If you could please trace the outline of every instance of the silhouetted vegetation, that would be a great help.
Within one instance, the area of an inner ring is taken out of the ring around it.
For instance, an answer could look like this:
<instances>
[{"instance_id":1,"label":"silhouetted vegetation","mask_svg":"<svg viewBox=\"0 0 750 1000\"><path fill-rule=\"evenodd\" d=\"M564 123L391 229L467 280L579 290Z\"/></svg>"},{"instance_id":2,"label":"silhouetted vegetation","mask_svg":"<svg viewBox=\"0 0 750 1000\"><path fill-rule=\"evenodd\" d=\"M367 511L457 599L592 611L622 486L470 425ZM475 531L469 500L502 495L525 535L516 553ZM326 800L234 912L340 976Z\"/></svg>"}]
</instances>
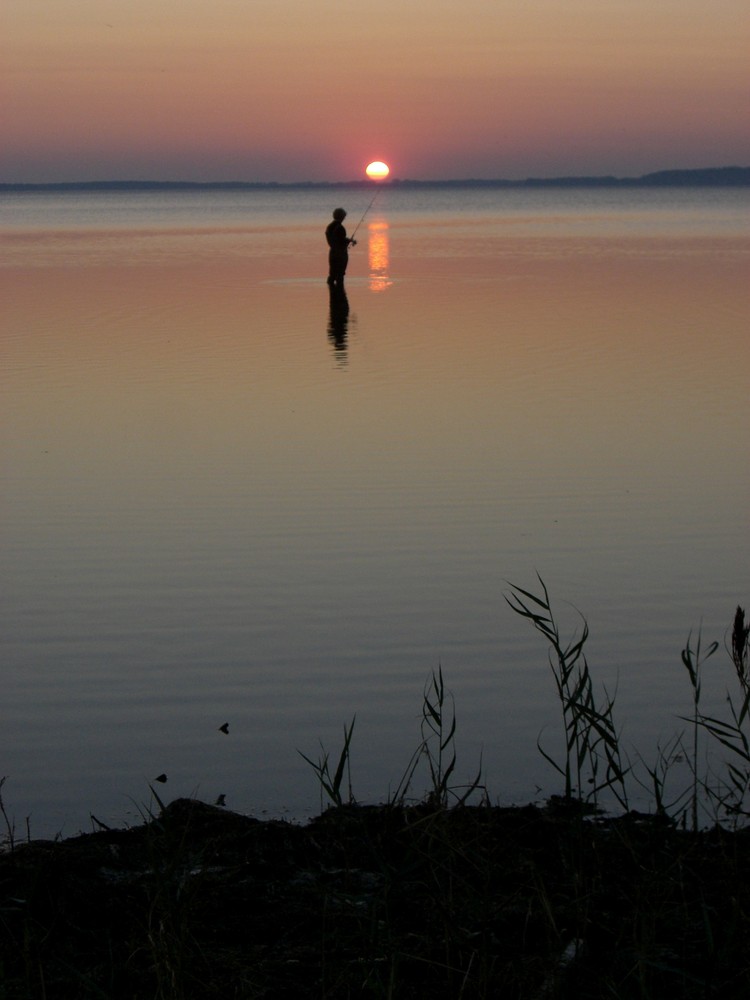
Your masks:
<instances>
[{"instance_id":1,"label":"silhouetted vegetation","mask_svg":"<svg viewBox=\"0 0 750 1000\"><path fill-rule=\"evenodd\" d=\"M652 766L628 760L615 727L615 698L597 685L586 658L587 624L565 641L542 579L536 592L513 586L507 602L544 637L561 709L562 752L539 748L562 781L561 794L542 804L511 808L492 806L479 769L468 785L456 785L456 714L440 668L432 674L424 689L420 739L390 799L381 805L357 805L349 766L355 721L345 726L341 751L305 758L331 807L305 826L245 817L189 799L164 803L153 788L140 826L123 830L103 828L62 842L20 839L0 797L7 844L0 858L0 999L29 998L170 998L520 998L745 998L750 964L750 836L747 795L750 778L750 670L745 612L738 606L726 645L736 682L723 717L704 714L701 698L706 664L720 646L690 635L681 656L691 692L687 736L678 735ZM669 772L678 758L687 761L690 779L675 797L666 794ZM647 814L628 808L633 783L652 792L653 809ZM709 769L701 749L705 741L725 757ZM600 811L605 796L618 805L614 815Z\"/></svg>"}]
</instances>

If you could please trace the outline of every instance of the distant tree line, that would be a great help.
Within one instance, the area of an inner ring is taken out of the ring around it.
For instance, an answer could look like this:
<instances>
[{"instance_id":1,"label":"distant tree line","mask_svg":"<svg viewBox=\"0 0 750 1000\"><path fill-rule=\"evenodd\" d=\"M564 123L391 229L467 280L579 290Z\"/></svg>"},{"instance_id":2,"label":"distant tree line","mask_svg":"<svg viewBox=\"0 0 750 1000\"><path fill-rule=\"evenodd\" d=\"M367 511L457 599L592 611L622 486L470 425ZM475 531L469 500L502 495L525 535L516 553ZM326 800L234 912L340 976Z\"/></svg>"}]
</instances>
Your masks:
<instances>
[{"instance_id":1,"label":"distant tree line","mask_svg":"<svg viewBox=\"0 0 750 1000\"><path fill-rule=\"evenodd\" d=\"M384 182L388 186L404 188L455 188L468 187L501 188L586 187L691 187L698 186L737 187L750 185L750 167L729 167L659 171L632 178L611 176L582 176L543 178L529 178L521 180L487 179L432 180L394 179ZM109 180L97 181L42 183L0 183L0 193L85 191L89 192L136 191L164 190L169 191L214 190L320 189L367 187L372 185L371 181L359 180L340 182L294 182L290 183L233 181L229 182L151 181Z\"/></svg>"}]
</instances>

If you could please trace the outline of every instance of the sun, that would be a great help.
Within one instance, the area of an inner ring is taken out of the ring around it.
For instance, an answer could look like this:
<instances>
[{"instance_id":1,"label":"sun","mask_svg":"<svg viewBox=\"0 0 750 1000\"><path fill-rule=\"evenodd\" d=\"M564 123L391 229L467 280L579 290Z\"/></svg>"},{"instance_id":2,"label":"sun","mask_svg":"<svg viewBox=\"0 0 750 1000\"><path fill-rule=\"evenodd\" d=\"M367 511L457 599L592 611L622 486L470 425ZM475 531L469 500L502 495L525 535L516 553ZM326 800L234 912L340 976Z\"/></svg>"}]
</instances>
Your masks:
<instances>
[{"instance_id":1,"label":"sun","mask_svg":"<svg viewBox=\"0 0 750 1000\"><path fill-rule=\"evenodd\" d=\"M372 180L383 180L388 177L390 170L389 166L385 163L381 161L374 161L369 163L365 171L368 177Z\"/></svg>"}]
</instances>

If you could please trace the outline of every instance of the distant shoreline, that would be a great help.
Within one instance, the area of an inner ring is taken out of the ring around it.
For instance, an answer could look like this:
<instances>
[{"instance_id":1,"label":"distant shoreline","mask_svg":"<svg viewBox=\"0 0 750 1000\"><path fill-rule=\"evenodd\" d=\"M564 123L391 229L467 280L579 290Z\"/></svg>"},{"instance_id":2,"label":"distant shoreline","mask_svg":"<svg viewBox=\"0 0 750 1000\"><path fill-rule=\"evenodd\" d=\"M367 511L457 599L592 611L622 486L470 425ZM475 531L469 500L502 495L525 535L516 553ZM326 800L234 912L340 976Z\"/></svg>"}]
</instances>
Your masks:
<instances>
[{"instance_id":1,"label":"distant shoreline","mask_svg":"<svg viewBox=\"0 0 750 1000\"><path fill-rule=\"evenodd\" d=\"M750 186L750 167L720 167L699 169L659 171L632 178L611 176L580 176L515 180L493 179L430 180L394 179L382 183L384 187L404 189L488 188L494 189L585 188L617 188L710 187L737 187ZM188 191L315 190L373 187L373 182L368 180L355 180L336 182L250 182L242 181L214 182L106 180L98 181L35 183L0 183L0 193Z\"/></svg>"}]
</instances>

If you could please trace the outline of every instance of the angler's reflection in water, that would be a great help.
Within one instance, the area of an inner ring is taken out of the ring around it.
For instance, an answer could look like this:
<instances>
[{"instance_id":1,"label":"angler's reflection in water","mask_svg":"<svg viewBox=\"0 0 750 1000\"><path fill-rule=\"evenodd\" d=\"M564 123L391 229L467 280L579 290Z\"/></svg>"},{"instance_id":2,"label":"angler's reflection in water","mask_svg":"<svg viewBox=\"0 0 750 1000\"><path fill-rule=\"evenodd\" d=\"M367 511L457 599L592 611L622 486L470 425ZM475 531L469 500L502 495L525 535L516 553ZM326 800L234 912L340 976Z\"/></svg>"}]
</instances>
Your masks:
<instances>
[{"instance_id":1,"label":"angler's reflection in water","mask_svg":"<svg viewBox=\"0 0 750 1000\"><path fill-rule=\"evenodd\" d=\"M347 356L349 316L349 305L346 293L342 287L329 286L330 304L328 331L328 337L339 365L345 365L348 360Z\"/></svg>"},{"instance_id":2,"label":"angler's reflection in water","mask_svg":"<svg viewBox=\"0 0 750 1000\"><path fill-rule=\"evenodd\" d=\"M368 226L368 248L369 286L371 291L382 292L392 285L389 273L389 243L388 224L384 219L371 222Z\"/></svg>"}]
</instances>

